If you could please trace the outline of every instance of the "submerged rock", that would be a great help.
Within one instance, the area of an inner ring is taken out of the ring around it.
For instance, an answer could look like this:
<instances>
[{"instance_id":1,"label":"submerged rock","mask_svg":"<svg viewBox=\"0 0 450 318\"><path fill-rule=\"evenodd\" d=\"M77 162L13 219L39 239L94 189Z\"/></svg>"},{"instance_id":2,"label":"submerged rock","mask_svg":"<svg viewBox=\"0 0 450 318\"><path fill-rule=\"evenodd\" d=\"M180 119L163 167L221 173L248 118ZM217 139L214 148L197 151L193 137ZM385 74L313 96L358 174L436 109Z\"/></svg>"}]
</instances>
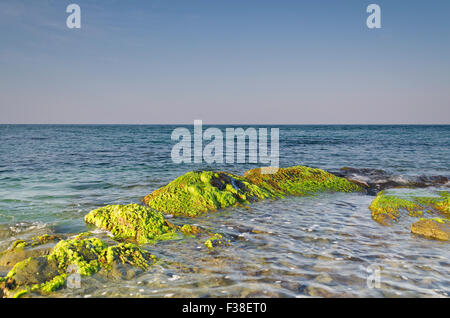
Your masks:
<instances>
[{"instance_id":1,"label":"submerged rock","mask_svg":"<svg viewBox=\"0 0 450 318\"><path fill-rule=\"evenodd\" d=\"M102 274L108 275L121 266L126 266L145 270L155 262L156 258L149 253L130 243L121 243L113 246L109 246L104 242L97 238L91 237L87 234L81 234L73 239L60 241L47 256L33 257L28 258L16 264L4 278L0 278L2 293L9 297L19 297L31 292L47 293L52 292L64 286L70 273L74 272L82 276L89 276L101 271Z\"/></svg>"},{"instance_id":2,"label":"submerged rock","mask_svg":"<svg viewBox=\"0 0 450 318\"><path fill-rule=\"evenodd\" d=\"M276 173L270 174L265 174L261 173L261 168L254 169L247 171L244 175L248 180L262 188L269 190L273 194L282 197L286 195L307 195L319 192L331 191L338 192L354 192L363 190L360 186L343 178L338 177L330 173L320 169L301 166L296 166L285 168L279 168Z\"/></svg>"},{"instance_id":3,"label":"submerged rock","mask_svg":"<svg viewBox=\"0 0 450 318\"><path fill-rule=\"evenodd\" d=\"M143 200L145 204L161 212L178 216L185 216L194 217L210 211L215 211L221 208L236 206L274 197L272 193L265 189L253 184L243 177L224 172L200 171L191 171L179 177L165 186L157 190L146 196Z\"/></svg>"},{"instance_id":4,"label":"submerged rock","mask_svg":"<svg viewBox=\"0 0 450 318\"><path fill-rule=\"evenodd\" d=\"M320 169L297 166L288 168L281 168L272 174L261 174L260 168L247 171L243 177L224 172L200 171L193 171L179 177L167 185L146 196L143 200L145 204L161 212L178 216L185 216L194 217L211 211L215 211L222 208L238 206L270 198L279 198L288 195L306 195L323 191L338 191L343 192L362 191L361 187L343 178L340 178Z\"/></svg>"},{"instance_id":5,"label":"submerged rock","mask_svg":"<svg viewBox=\"0 0 450 318\"><path fill-rule=\"evenodd\" d=\"M441 219L421 219L411 225L411 232L418 235L422 236L426 238L445 241L450 241L450 227L449 223Z\"/></svg>"},{"instance_id":6,"label":"submerged rock","mask_svg":"<svg viewBox=\"0 0 450 318\"><path fill-rule=\"evenodd\" d=\"M402 211L403 212L412 217L420 217L426 214L431 215L439 214L439 215L449 216L450 199L450 193L446 191L439 191L436 196L425 196L418 193L405 191L405 193L388 193L385 191L380 191L369 207L373 219L383 225L389 225L399 220Z\"/></svg>"},{"instance_id":7,"label":"submerged rock","mask_svg":"<svg viewBox=\"0 0 450 318\"><path fill-rule=\"evenodd\" d=\"M85 222L97 226L97 227L111 232L116 240L130 240L141 244L154 242L160 240L174 239L177 235L176 227L167 222L163 214L147 207L136 204L130 204L128 205L109 205L89 212L85 217Z\"/></svg>"}]
</instances>

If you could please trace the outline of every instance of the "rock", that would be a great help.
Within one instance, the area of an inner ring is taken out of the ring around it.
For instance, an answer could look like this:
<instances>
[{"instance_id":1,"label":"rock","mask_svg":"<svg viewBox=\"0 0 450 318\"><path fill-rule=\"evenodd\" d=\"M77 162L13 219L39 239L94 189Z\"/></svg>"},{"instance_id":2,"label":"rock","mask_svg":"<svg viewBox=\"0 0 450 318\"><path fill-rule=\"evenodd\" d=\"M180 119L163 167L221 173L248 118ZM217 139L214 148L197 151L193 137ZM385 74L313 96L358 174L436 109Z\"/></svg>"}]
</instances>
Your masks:
<instances>
[{"instance_id":1,"label":"rock","mask_svg":"<svg viewBox=\"0 0 450 318\"><path fill-rule=\"evenodd\" d=\"M318 283L328 284L332 282L332 279L328 273L321 273L321 274L315 277L315 281L320 282Z\"/></svg>"},{"instance_id":2,"label":"rock","mask_svg":"<svg viewBox=\"0 0 450 318\"><path fill-rule=\"evenodd\" d=\"M305 291L309 296L314 297L322 297L327 298L334 297L334 294L332 293L328 290L324 288L311 286L308 286L305 290Z\"/></svg>"},{"instance_id":3,"label":"rock","mask_svg":"<svg viewBox=\"0 0 450 318\"><path fill-rule=\"evenodd\" d=\"M11 268L17 263L30 257L37 257L47 255L49 254L53 246L49 243L54 243L60 240L60 237L56 235L50 235L46 234L41 236L35 237L28 241L20 240L16 241L12 244L11 248L1 253L0 254L0 266L7 267Z\"/></svg>"},{"instance_id":4,"label":"rock","mask_svg":"<svg viewBox=\"0 0 450 318\"><path fill-rule=\"evenodd\" d=\"M337 177L323 170L299 166L287 168L273 169L274 174L267 174L261 173L261 168L249 170L245 173L244 177L224 172L200 171L193 171L177 178L166 186L154 191L143 199L145 204L159 211L176 216L185 216L194 217L212 211L228 207L233 207L247 204L269 198L275 199L290 195L306 195L323 191L338 191L342 192L363 191L361 187L343 178Z\"/></svg>"},{"instance_id":5,"label":"rock","mask_svg":"<svg viewBox=\"0 0 450 318\"><path fill-rule=\"evenodd\" d=\"M344 167L336 171L332 171L333 174L347 179L360 185L367 190L368 194L375 195L380 191L387 189L400 187L421 188L436 186L446 186L450 180L445 176L404 176L396 175L380 169L360 168Z\"/></svg>"},{"instance_id":6,"label":"rock","mask_svg":"<svg viewBox=\"0 0 450 318\"><path fill-rule=\"evenodd\" d=\"M20 286L28 285L41 284L52 279L59 274L58 269L56 262L50 260L46 257L42 257L32 258L31 257L17 264L8 275L7 277L12 278L14 281L15 285Z\"/></svg>"},{"instance_id":7,"label":"rock","mask_svg":"<svg viewBox=\"0 0 450 318\"><path fill-rule=\"evenodd\" d=\"M48 256L35 257L31 257L16 264L7 275L3 284L5 284L8 296L20 296L27 292L36 292L47 293L52 292L64 286L67 278L70 273L76 273L82 276L90 276L101 271L107 276L116 277L132 277L131 274L136 273L136 268L139 270L145 270L154 263L156 259L154 256L131 243L121 243L113 246L109 246L104 242L97 238L91 237L87 233L83 233L70 240L62 240L56 245ZM125 272L119 272L124 268Z\"/></svg>"},{"instance_id":8,"label":"rock","mask_svg":"<svg viewBox=\"0 0 450 318\"><path fill-rule=\"evenodd\" d=\"M229 245L230 242L221 235L222 234L215 234L213 235L204 243L207 248L211 250L212 249L215 247L223 245Z\"/></svg>"},{"instance_id":9,"label":"rock","mask_svg":"<svg viewBox=\"0 0 450 318\"><path fill-rule=\"evenodd\" d=\"M384 191L379 192L369 207L372 215L372 219L383 225L390 225L395 222L397 222L403 212L410 216L416 217L420 217L424 215L424 212L431 214L449 215L450 201L450 193L446 191L437 191L436 196L422 196L414 192L408 193L407 189L400 189L404 191L399 193L400 188L398 191L393 193Z\"/></svg>"},{"instance_id":10,"label":"rock","mask_svg":"<svg viewBox=\"0 0 450 318\"><path fill-rule=\"evenodd\" d=\"M119 241L128 240L136 242L140 244L148 243L152 243L159 240L163 240L172 239L177 237L177 227L167 222L163 214L147 207L136 204L131 204L127 205L109 205L89 212L85 217L85 223L92 224L100 228L109 231L114 235L114 239Z\"/></svg>"},{"instance_id":11,"label":"rock","mask_svg":"<svg viewBox=\"0 0 450 318\"><path fill-rule=\"evenodd\" d=\"M285 168L279 168L276 173L270 174L265 174L261 173L261 168L254 169L247 171L244 175L248 180L262 188L265 188L275 195L282 197L286 195L307 195L319 192L331 191L336 192L347 192L364 191L360 186L345 179L336 176L330 173L320 169L301 166L296 166Z\"/></svg>"},{"instance_id":12,"label":"rock","mask_svg":"<svg viewBox=\"0 0 450 318\"><path fill-rule=\"evenodd\" d=\"M194 217L205 213L223 208L246 204L268 198L274 197L270 192L251 183L243 177L224 172L200 171L193 171L179 177L165 186L157 190L146 196L143 200L145 204L153 208L166 214L171 214L175 216L183 216Z\"/></svg>"},{"instance_id":13,"label":"rock","mask_svg":"<svg viewBox=\"0 0 450 318\"><path fill-rule=\"evenodd\" d=\"M443 221L441 222L431 219L423 219L416 222L411 225L411 232L418 235L422 236L426 238L445 241L449 241L450 237L450 227L448 223Z\"/></svg>"}]
</instances>

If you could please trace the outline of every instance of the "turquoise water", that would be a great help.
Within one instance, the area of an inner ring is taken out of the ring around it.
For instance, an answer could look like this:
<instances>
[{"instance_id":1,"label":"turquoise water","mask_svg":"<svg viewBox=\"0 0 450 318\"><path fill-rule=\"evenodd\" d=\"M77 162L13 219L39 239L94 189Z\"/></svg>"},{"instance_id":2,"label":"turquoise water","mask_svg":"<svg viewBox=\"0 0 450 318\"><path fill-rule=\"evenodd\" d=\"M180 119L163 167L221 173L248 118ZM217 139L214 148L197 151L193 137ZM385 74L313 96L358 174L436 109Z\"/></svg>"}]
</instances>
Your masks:
<instances>
[{"instance_id":1,"label":"turquoise water","mask_svg":"<svg viewBox=\"0 0 450 318\"><path fill-rule=\"evenodd\" d=\"M408 222L398 224L395 229L382 227L371 220L368 206L374 197L358 194L324 194L318 196L257 203L248 210L239 208L215 213L193 220L181 220L221 231L233 239L231 246L214 253L206 251L194 240L165 242L147 248L162 258L182 265L159 265L132 281L103 282L87 278L81 290L62 290L56 295L99 296L283 296L291 297L313 295L332 296L448 296L450 289L450 254L448 245L411 236ZM0 125L0 248L5 248L14 239L43 232L74 233L87 230L82 217L91 210L107 204L139 202L147 194L169 182L177 176L194 169L217 169L240 173L260 165L240 164L228 165L172 164L170 153L173 145L170 136L175 126L116 126ZM450 126L275 126L280 128L280 166L307 165L334 171L344 166L382 169L401 178L417 176L450 176ZM374 264L383 267L381 288L367 288L365 268Z\"/></svg>"}]
</instances>

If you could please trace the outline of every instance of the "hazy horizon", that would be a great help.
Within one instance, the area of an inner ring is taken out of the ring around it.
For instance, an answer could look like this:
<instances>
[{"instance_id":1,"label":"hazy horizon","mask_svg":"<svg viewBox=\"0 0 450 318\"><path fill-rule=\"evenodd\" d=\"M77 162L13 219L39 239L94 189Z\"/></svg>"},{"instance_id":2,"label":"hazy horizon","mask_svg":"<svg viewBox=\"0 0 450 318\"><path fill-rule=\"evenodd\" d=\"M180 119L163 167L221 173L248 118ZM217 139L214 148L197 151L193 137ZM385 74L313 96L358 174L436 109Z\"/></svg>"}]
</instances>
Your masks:
<instances>
[{"instance_id":1,"label":"hazy horizon","mask_svg":"<svg viewBox=\"0 0 450 318\"><path fill-rule=\"evenodd\" d=\"M192 125L195 119L202 119L205 125L305 125L450 124L450 2L441 0L430 3L419 1L323 1L319 2L232 0L224 2L199 0L185 1L93 1L82 0L60 1L2 0L0 8L0 124L163 124ZM82 18L81 29L67 29L66 24L66 6L71 3L80 4ZM373 2L381 6L382 29L368 29L366 7Z\"/></svg>"}]
</instances>

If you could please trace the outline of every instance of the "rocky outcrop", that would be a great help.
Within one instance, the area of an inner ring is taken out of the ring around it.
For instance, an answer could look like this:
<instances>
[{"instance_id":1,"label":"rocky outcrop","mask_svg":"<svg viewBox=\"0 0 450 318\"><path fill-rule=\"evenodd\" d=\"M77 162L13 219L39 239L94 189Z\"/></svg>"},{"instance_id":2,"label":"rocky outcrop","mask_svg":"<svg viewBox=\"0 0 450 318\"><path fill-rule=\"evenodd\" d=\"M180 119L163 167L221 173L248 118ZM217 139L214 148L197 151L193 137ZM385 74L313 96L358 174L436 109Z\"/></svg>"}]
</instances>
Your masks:
<instances>
[{"instance_id":1,"label":"rocky outcrop","mask_svg":"<svg viewBox=\"0 0 450 318\"><path fill-rule=\"evenodd\" d=\"M44 294L55 291L64 286L69 275L73 272L82 276L90 276L99 272L105 275L112 273L114 275L118 268L130 267L146 269L154 263L156 259L154 256L135 245L130 243L122 243L112 246L107 245L104 241L94 237L90 237L89 233L83 233L70 240L63 240L56 244L48 256L30 257L17 263L6 276L0 280L0 289L5 296L12 297L20 297L30 293L37 293Z\"/></svg>"},{"instance_id":2,"label":"rocky outcrop","mask_svg":"<svg viewBox=\"0 0 450 318\"><path fill-rule=\"evenodd\" d=\"M415 217L420 217L426 215L448 215L449 207L449 192L443 191L439 191L436 196L422 196L418 195L413 192L409 193L391 193L381 190L372 202L369 208L371 210L372 218L376 221L384 225L388 225L398 221L402 214L404 214Z\"/></svg>"},{"instance_id":3,"label":"rocky outcrop","mask_svg":"<svg viewBox=\"0 0 450 318\"><path fill-rule=\"evenodd\" d=\"M136 204L128 205L109 205L89 212L85 217L85 223L92 224L100 228L109 231L113 234L115 240L121 241L128 240L141 244L174 238L177 236L176 227L167 222L163 214L147 207Z\"/></svg>"},{"instance_id":4,"label":"rocky outcrop","mask_svg":"<svg viewBox=\"0 0 450 318\"><path fill-rule=\"evenodd\" d=\"M274 174L263 174L260 169L253 169L245 173L244 177L224 172L202 171L193 171L179 177L167 185L146 196L142 201L148 206L166 214L194 217L212 211L224 208L244 205L265 199L281 198L288 195L306 195L326 191L338 191L343 192L362 191L361 187L343 178L336 177L332 174L320 169L298 166L294 167L276 169Z\"/></svg>"},{"instance_id":5,"label":"rocky outcrop","mask_svg":"<svg viewBox=\"0 0 450 318\"><path fill-rule=\"evenodd\" d=\"M295 167L281 168L277 169L275 173L269 174L262 173L261 168L253 169L245 172L244 177L254 184L269 191L273 194L280 197L291 195L300 196L313 194L319 192L351 192L362 191L362 188L358 185L343 178L338 177L330 173L320 169L301 166L293 166Z\"/></svg>"}]
</instances>

